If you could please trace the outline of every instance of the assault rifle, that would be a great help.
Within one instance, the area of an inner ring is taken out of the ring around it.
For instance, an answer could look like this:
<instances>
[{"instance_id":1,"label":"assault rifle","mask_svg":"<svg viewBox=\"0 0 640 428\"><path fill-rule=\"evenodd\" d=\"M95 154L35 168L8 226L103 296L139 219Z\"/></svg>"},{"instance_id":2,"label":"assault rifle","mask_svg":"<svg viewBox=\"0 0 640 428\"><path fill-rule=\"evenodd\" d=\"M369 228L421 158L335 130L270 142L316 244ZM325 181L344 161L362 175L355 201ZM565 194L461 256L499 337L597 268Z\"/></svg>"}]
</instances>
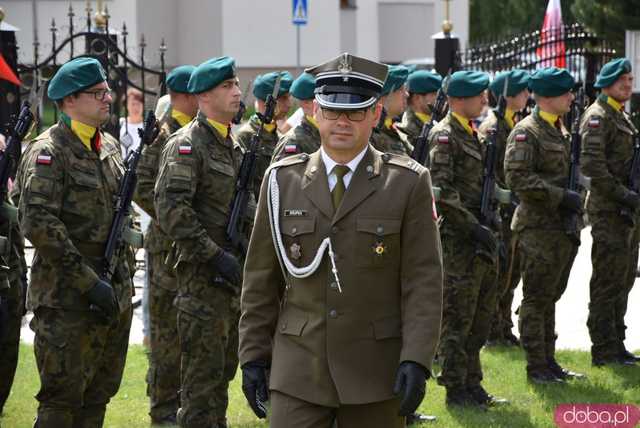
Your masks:
<instances>
[{"instance_id":1,"label":"assault rifle","mask_svg":"<svg viewBox=\"0 0 640 428\"><path fill-rule=\"evenodd\" d=\"M578 89L577 94L571 109L571 116L572 120L571 131L570 166L569 175L567 183L567 189L575 192L579 192L580 176L580 161L581 145L580 122L585 103L585 95L584 86ZM579 241L579 233L577 224L578 220L578 213L570 213L565 220L565 234Z\"/></svg>"},{"instance_id":2,"label":"assault rifle","mask_svg":"<svg viewBox=\"0 0 640 428\"><path fill-rule=\"evenodd\" d=\"M22 105L15 125L6 142L6 147L0 154L0 203L5 202L8 192L8 184L9 178L14 178L20 158L22 150L22 141L30 131L34 119L29 102L23 101Z\"/></svg>"},{"instance_id":3,"label":"assault rifle","mask_svg":"<svg viewBox=\"0 0 640 428\"><path fill-rule=\"evenodd\" d=\"M259 129L252 137L244 154L236 183L236 187L234 196L232 200L230 213L226 229L227 238L235 249L246 255L248 247L248 240L246 237L247 225L246 213L250 196L252 192L252 184L254 181L257 154L264 125L272 123L276 107L276 101L280 86L281 76L279 75L276 80L272 94L268 95L265 104L265 114L257 113L260 123Z\"/></svg>"},{"instance_id":4,"label":"assault rifle","mask_svg":"<svg viewBox=\"0 0 640 428\"><path fill-rule=\"evenodd\" d=\"M417 137L411 157L416 161L422 165L429 166L429 147L428 136L435 123L441 120L444 116L446 114L447 108L446 92L450 75L450 74L446 76L442 86L438 91L436 97L432 110L430 121L424 123L421 129L419 136Z\"/></svg>"},{"instance_id":5,"label":"assault rifle","mask_svg":"<svg viewBox=\"0 0 640 428\"><path fill-rule=\"evenodd\" d=\"M158 124L154 113L150 109L145 117L143 129L138 130L141 141L138 147L130 153L125 161L125 174L121 181L114 205L114 214L110 228L108 238L105 247L103 258L103 270L100 276L103 280L111 283L115 270L117 257L121 248L128 225L126 223L131 210L131 204L136 186L137 176L137 166L141 156L142 151L145 145L150 145L156 138L159 132Z\"/></svg>"},{"instance_id":6,"label":"assault rifle","mask_svg":"<svg viewBox=\"0 0 640 428\"><path fill-rule=\"evenodd\" d=\"M630 170L628 181L628 189L636 193L640 193L640 133L636 131L633 138L633 155ZM620 214L624 221L631 226L635 225L634 216L634 211L629 208L625 207L621 209Z\"/></svg>"}]
</instances>

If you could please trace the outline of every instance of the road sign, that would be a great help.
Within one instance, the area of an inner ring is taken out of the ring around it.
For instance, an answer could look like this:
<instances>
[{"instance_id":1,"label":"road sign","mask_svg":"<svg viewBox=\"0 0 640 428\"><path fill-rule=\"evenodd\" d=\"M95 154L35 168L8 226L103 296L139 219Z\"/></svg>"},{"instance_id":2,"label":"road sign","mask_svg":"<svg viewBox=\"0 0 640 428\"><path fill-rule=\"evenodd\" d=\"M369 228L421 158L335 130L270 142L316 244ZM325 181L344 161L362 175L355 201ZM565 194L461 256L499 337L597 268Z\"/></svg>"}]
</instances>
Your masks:
<instances>
[{"instance_id":1,"label":"road sign","mask_svg":"<svg viewBox=\"0 0 640 428\"><path fill-rule=\"evenodd\" d=\"M292 19L292 23L295 25L306 25L308 22L308 15L307 0L293 0Z\"/></svg>"}]
</instances>

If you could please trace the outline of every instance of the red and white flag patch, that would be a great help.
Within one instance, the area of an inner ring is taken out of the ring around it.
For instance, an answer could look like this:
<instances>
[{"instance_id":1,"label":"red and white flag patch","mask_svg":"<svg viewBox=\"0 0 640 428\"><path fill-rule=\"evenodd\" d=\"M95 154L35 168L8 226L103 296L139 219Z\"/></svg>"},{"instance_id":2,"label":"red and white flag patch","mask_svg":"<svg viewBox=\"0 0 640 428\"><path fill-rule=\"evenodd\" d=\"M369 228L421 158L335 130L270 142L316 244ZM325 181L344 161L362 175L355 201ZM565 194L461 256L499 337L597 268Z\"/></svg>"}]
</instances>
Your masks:
<instances>
[{"instance_id":1,"label":"red and white flag patch","mask_svg":"<svg viewBox=\"0 0 640 428\"><path fill-rule=\"evenodd\" d=\"M188 145L180 145L178 149L178 153L182 155L190 155L192 152L192 147Z\"/></svg>"},{"instance_id":2,"label":"red and white flag patch","mask_svg":"<svg viewBox=\"0 0 640 428\"><path fill-rule=\"evenodd\" d=\"M441 144L448 144L449 142L449 136L447 135L441 135L437 137L437 142Z\"/></svg>"},{"instance_id":3,"label":"red and white flag patch","mask_svg":"<svg viewBox=\"0 0 640 428\"><path fill-rule=\"evenodd\" d=\"M50 155L45 154L41 154L37 156L36 163L38 165L50 165L52 162L52 156Z\"/></svg>"},{"instance_id":4,"label":"red and white flag patch","mask_svg":"<svg viewBox=\"0 0 640 428\"><path fill-rule=\"evenodd\" d=\"M438 217L435 198L433 194L432 195L432 217L434 221L437 221Z\"/></svg>"},{"instance_id":5,"label":"red and white flag patch","mask_svg":"<svg viewBox=\"0 0 640 428\"><path fill-rule=\"evenodd\" d=\"M518 133L515 137L515 141L518 142L523 142L527 141L527 134L523 133L519 134Z\"/></svg>"},{"instance_id":6,"label":"red and white flag patch","mask_svg":"<svg viewBox=\"0 0 640 428\"><path fill-rule=\"evenodd\" d=\"M596 129L600 127L600 118L594 117L595 118L591 118L588 123L589 128L596 128Z\"/></svg>"},{"instance_id":7,"label":"red and white flag patch","mask_svg":"<svg viewBox=\"0 0 640 428\"><path fill-rule=\"evenodd\" d=\"M284 148L284 152L288 154L294 154L298 153L298 149L297 145L293 144L286 144Z\"/></svg>"}]
</instances>

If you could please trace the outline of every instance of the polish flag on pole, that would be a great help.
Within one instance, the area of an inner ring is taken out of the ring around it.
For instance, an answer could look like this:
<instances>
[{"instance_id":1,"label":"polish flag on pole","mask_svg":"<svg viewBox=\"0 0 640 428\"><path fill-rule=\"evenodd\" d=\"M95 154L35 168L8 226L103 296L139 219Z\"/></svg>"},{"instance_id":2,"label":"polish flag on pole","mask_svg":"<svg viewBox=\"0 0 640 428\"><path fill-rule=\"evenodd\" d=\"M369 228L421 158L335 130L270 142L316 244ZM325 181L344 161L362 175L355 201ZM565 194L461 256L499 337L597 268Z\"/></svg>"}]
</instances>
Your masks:
<instances>
[{"instance_id":1,"label":"polish flag on pole","mask_svg":"<svg viewBox=\"0 0 640 428\"><path fill-rule=\"evenodd\" d=\"M0 78L8 81L20 87L21 82L11 68L7 63L0 52Z\"/></svg>"},{"instance_id":2,"label":"polish flag on pole","mask_svg":"<svg viewBox=\"0 0 640 428\"><path fill-rule=\"evenodd\" d=\"M566 66L564 35L561 6L560 0L549 0L544 18L540 40L540 46L537 50L537 55L540 61L540 66L545 67L554 66L560 68L565 68Z\"/></svg>"}]
</instances>

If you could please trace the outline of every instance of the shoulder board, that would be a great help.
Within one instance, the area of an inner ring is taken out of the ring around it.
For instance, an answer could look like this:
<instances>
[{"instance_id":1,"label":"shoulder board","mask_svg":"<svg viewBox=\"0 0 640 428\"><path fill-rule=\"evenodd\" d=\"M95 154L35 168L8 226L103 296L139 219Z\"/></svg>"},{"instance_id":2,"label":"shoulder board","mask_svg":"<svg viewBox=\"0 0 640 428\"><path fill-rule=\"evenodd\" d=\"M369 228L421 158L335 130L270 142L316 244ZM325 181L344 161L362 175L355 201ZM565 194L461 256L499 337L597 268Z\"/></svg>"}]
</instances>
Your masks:
<instances>
[{"instance_id":1,"label":"shoulder board","mask_svg":"<svg viewBox=\"0 0 640 428\"><path fill-rule=\"evenodd\" d=\"M523 132L519 132L515 135L514 140L517 142L526 142L528 138L527 134Z\"/></svg>"},{"instance_id":2,"label":"shoulder board","mask_svg":"<svg viewBox=\"0 0 640 428\"><path fill-rule=\"evenodd\" d=\"M410 170L418 174L425 168L417 162L412 159L405 156L396 155L391 153L385 153L381 156L384 163L399 166Z\"/></svg>"},{"instance_id":3,"label":"shoulder board","mask_svg":"<svg viewBox=\"0 0 640 428\"><path fill-rule=\"evenodd\" d=\"M271 164L270 168L279 168L307 162L309 159L309 155L305 153L301 153L299 154L285 157L278 161Z\"/></svg>"}]
</instances>

